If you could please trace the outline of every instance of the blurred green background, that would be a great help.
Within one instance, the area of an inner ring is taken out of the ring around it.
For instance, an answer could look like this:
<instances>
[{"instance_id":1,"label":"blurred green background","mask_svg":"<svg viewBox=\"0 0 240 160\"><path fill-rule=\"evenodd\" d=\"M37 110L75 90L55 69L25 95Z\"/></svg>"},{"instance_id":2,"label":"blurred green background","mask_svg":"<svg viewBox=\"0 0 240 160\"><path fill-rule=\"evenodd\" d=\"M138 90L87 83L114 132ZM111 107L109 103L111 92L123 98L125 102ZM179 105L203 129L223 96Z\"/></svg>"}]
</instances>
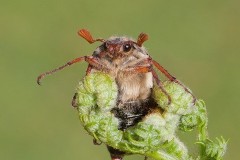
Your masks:
<instances>
[{"instance_id":1,"label":"blurred green background","mask_svg":"<svg viewBox=\"0 0 240 160\"><path fill-rule=\"evenodd\" d=\"M0 4L0 90L0 160L49 160L110 159L107 151L104 145L94 146L90 137L79 123L77 113L71 106L71 100L78 82L84 75L86 63L77 64L45 79L42 86L36 85L36 77L41 73L55 68L76 57L91 54L98 44L89 45L86 41L77 36L77 31L82 28L88 28L95 37L107 38L112 35L128 35L136 38L140 32L147 32L151 38L145 44L153 58L159 62L174 75L192 89L196 96L205 100L208 108L209 118L209 131L211 137L222 136L230 139L227 153L225 159L232 160L239 159L240 137L240 107L239 96L240 84L239 80L240 56L240 0L215 0L209 1L205 0L199 1L186 0L180 1L145 1L137 0L129 1L125 0L119 1L109 0L101 1L93 0L83 1L79 0L65 1L44 0L40 1L33 0L11 1L2 0ZM193 142L196 136L193 132L189 134L181 134L183 139L190 148L197 147ZM127 156L126 160L144 159L139 156Z\"/></svg>"}]
</instances>

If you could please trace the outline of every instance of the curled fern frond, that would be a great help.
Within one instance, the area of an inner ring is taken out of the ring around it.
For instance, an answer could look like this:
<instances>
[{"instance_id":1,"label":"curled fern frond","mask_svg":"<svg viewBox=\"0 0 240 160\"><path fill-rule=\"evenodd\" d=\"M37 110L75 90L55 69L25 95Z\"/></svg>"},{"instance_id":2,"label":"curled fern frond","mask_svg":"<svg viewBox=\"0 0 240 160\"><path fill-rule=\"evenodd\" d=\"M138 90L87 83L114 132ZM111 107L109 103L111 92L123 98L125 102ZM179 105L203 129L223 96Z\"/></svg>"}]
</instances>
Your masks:
<instances>
[{"instance_id":1,"label":"curled fern frond","mask_svg":"<svg viewBox=\"0 0 240 160\"><path fill-rule=\"evenodd\" d=\"M83 126L94 139L114 148L129 154L139 154L159 160L212 160L221 160L227 148L227 141L221 137L212 142L208 136L207 127L208 120L206 106L203 100L197 100L195 106L192 106L193 98L182 86L174 82L168 81L163 82L163 86L166 91L171 97L172 103L168 105L168 98L157 85L153 87L153 98L158 105L157 111L148 113L142 120L135 125L125 130L118 130L119 120L111 111L116 105L118 92L117 85L114 78L104 73L96 72L88 75L78 84L76 95L76 104L80 120ZM194 129L198 129L198 137L197 142L201 147L201 153L198 157L194 158L189 154L187 148L182 141L181 142L175 132L179 129L186 132Z\"/></svg>"}]
</instances>

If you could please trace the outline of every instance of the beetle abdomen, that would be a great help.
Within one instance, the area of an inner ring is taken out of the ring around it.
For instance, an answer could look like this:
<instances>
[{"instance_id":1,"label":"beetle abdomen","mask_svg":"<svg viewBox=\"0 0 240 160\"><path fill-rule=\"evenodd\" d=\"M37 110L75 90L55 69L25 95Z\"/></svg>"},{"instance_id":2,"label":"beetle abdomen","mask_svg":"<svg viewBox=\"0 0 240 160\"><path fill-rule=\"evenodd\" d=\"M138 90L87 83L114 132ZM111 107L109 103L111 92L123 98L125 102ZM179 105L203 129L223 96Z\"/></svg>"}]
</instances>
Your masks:
<instances>
[{"instance_id":1,"label":"beetle abdomen","mask_svg":"<svg viewBox=\"0 0 240 160\"><path fill-rule=\"evenodd\" d=\"M114 107L111 111L119 120L119 130L124 130L128 128L129 127L133 126L143 119L142 118L150 112L150 110L151 110L157 107L157 104L151 96L148 99L144 100L139 100L122 103L118 103L116 107Z\"/></svg>"}]
</instances>

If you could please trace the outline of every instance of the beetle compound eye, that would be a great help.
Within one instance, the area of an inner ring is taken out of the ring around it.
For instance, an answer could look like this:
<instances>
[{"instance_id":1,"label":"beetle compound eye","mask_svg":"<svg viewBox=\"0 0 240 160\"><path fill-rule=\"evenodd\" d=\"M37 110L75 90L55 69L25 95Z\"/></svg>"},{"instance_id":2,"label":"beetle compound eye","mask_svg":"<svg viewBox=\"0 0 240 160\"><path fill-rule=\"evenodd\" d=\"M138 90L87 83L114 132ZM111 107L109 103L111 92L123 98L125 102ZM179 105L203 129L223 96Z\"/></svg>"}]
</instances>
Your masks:
<instances>
[{"instance_id":1,"label":"beetle compound eye","mask_svg":"<svg viewBox=\"0 0 240 160\"><path fill-rule=\"evenodd\" d=\"M131 50L132 46L130 44L127 44L123 45L123 51L125 52L129 52Z\"/></svg>"}]
</instances>

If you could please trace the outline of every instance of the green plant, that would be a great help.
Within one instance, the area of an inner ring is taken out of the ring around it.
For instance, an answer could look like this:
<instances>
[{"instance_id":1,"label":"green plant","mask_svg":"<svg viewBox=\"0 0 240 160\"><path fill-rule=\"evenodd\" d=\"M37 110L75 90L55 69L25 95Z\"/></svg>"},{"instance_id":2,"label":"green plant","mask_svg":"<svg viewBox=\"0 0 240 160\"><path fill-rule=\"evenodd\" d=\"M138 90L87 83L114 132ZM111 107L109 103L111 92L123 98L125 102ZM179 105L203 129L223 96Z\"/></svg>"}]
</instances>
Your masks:
<instances>
[{"instance_id":1,"label":"green plant","mask_svg":"<svg viewBox=\"0 0 240 160\"><path fill-rule=\"evenodd\" d=\"M201 100L197 100L193 107L193 97L184 90L182 86L174 82L166 81L162 84L173 101L168 105L168 99L166 96L158 86L154 86L152 95L159 106L163 111L162 113L158 112L155 112L147 116L140 122L124 131L118 130L118 119L111 113L111 109L115 106L118 91L117 86L113 78L106 74L100 72L96 72L88 75L78 84L76 97L78 110L81 123L91 136L107 145L125 152L133 154L139 154L159 160L190 160L195 159L210 160L221 160L226 150L227 142L222 138L216 138L215 142L209 139L207 132L207 125L208 121L205 103ZM179 139L176 134L176 130L181 130L185 132L194 130L193 129L198 128L198 138L195 142L200 145L201 150L198 157L193 157L188 152L187 148Z\"/></svg>"}]
</instances>

